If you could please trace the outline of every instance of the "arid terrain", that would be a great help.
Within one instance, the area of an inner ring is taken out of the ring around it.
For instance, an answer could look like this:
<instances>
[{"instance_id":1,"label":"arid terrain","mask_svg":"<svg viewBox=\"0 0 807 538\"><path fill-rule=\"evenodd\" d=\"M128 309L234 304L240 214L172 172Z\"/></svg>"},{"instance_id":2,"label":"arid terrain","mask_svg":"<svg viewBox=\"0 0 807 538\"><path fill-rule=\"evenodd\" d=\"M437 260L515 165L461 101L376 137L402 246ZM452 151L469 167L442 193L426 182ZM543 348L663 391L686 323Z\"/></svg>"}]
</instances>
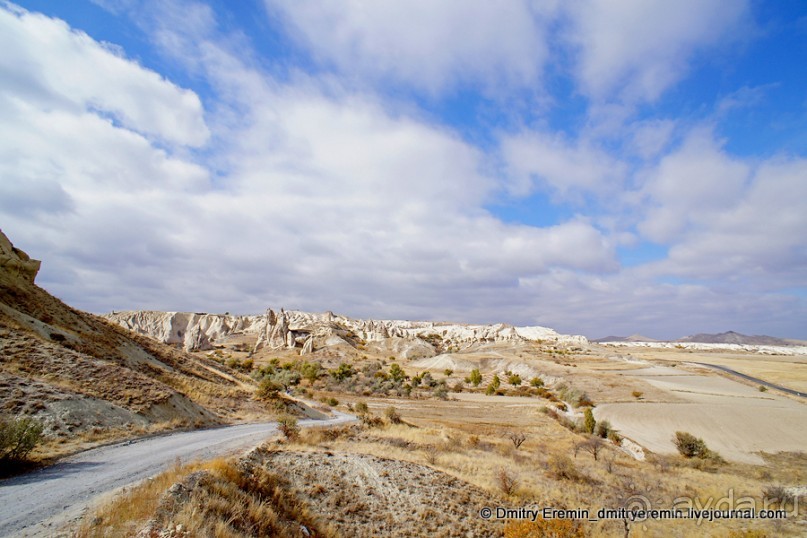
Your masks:
<instances>
[{"instance_id":1,"label":"arid terrain","mask_svg":"<svg viewBox=\"0 0 807 538\"><path fill-rule=\"evenodd\" d=\"M37 458L52 458L92 445L162 430L281 418L278 431L252 452L234 458L180 462L155 478L96 502L77 528L59 531L86 536L802 536L807 530L802 498L807 488L807 416L805 399L697 363L717 365L793 389L804 388L807 356L795 345L778 354L768 346L702 348L631 342L608 346L541 327L353 319L328 312L320 314L281 310L248 317L197 313L119 312L102 318L74 310L33 284L38 264L4 241L0 285L0 401L7 416L30 416L45 424L44 441L33 453ZM629 510L746 509L774 509L773 517L674 518L637 516ZM299 428L293 415L326 416L331 408L357 417L356 424ZM676 432L692 434L694 448L686 456L675 444Z\"/></svg>"}]
</instances>

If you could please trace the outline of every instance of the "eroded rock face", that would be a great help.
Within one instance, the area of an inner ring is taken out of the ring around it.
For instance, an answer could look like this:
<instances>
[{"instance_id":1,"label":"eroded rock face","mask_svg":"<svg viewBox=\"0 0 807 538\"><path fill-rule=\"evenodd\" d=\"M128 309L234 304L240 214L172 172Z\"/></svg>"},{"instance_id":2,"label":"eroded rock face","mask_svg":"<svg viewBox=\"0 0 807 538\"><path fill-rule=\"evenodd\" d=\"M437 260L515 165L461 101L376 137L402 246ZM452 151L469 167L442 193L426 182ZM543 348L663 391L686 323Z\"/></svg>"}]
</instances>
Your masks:
<instances>
[{"instance_id":1,"label":"eroded rock face","mask_svg":"<svg viewBox=\"0 0 807 538\"><path fill-rule=\"evenodd\" d=\"M255 336L254 351L265 349L300 348L304 354L328 346L344 344L354 345L387 342L394 340L412 341L430 349L430 354L420 350L418 356L430 356L443 350L474 344L501 342L540 341L581 346L589 344L585 337L576 335L562 335L546 327L516 327L504 324L478 325L392 320L360 320L334 314L330 312L320 313L281 310L277 312L270 309L264 315L250 316L143 311L117 312L106 317L131 330L170 344L180 344L187 350L210 350L214 343L236 334Z\"/></svg>"},{"instance_id":2,"label":"eroded rock face","mask_svg":"<svg viewBox=\"0 0 807 538\"><path fill-rule=\"evenodd\" d=\"M0 229L0 270L6 277L23 279L33 283L40 268L41 262L30 258L26 253L15 247Z\"/></svg>"}]
</instances>

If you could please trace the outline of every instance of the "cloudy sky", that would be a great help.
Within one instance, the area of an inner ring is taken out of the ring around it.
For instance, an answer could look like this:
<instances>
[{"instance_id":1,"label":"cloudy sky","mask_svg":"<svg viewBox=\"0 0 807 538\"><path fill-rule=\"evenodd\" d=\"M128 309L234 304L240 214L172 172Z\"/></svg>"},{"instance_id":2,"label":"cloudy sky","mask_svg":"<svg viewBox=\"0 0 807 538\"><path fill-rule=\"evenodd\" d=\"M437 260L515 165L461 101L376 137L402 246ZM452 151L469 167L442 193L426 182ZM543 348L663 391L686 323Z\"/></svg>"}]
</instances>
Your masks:
<instances>
[{"instance_id":1,"label":"cloudy sky","mask_svg":"<svg viewBox=\"0 0 807 538\"><path fill-rule=\"evenodd\" d=\"M45 262L37 283L72 305L93 312L140 309L257 313L274 306L367 317L537 324L592 337L637 333L662 339L725 330L807 339L807 4L801 1L691 0L440 0L263 0L111 0L33 1L0 2L0 228L20 247Z\"/></svg>"}]
</instances>

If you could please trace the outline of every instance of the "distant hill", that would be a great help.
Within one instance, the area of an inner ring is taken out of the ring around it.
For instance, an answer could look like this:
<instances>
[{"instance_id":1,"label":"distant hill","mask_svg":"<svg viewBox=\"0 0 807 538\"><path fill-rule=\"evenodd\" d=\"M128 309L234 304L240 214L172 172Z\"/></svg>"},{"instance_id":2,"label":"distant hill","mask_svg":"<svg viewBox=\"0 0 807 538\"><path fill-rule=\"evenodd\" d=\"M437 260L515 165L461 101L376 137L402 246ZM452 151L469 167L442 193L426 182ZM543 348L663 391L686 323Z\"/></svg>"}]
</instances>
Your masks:
<instances>
[{"instance_id":1,"label":"distant hill","mask_svg":"<svg viewBox=\"0 0 807 538\"><path fill-rule=\"evenodd\" d=\"M609 336L597 339L591 341L596 343L607 342L657 342L658 340L643 336L639 334L635 334L630 336L625 337L621 336Z\"/></svg>"},{"instance_id":2,"label":"distant hill","mask_svg":"<svg viewBox=\"0 0 807 538\"><path fill-rule=\"evenodd\" d=\"M785 346L799 344L798 341L762 335L758 335L750 336L732 331L714 334L701 333L681 338L675 341L680 342L708 343L750 345L762 345Z\"/></svg>"}]
</instances>

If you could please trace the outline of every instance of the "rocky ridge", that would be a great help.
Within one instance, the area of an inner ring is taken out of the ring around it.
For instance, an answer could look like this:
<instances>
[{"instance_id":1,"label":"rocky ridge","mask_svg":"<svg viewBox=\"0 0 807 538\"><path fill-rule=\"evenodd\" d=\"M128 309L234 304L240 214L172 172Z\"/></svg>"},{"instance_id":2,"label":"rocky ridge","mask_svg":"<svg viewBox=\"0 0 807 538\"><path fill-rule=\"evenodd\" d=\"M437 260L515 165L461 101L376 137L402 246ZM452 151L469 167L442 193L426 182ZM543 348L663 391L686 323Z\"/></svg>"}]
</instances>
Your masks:
<instances>
[{"instance_id":1,"label":"rocky ridge","mask_svg":"<svg viewBox=\"0 0 807 538\"><path fill-rule=\"evenodd\" d=\"M262 349L286 349L299 348L302 355L324 347L345 344L351 345L382 342L390 344L403 341L418 343L432 348L432 353L421 351L421 355L433 355L436 348L460 348L475 344L522 341L541 341L564 345L582 346L589 344L585 337L577 335L562 335L551 329L537 326L519 327L504 324L476 325L434 322L391 320L370 320L354 319L329 312L313 313L282 309L278 312L270 309L263 315L240 316L225 314L143 311L112 312L106 318L128 329L168 344L181 345L187 351L211 349L215 344L235 335L244 335L254 337L253 352Z\"/></svg>"}]
</instances>

